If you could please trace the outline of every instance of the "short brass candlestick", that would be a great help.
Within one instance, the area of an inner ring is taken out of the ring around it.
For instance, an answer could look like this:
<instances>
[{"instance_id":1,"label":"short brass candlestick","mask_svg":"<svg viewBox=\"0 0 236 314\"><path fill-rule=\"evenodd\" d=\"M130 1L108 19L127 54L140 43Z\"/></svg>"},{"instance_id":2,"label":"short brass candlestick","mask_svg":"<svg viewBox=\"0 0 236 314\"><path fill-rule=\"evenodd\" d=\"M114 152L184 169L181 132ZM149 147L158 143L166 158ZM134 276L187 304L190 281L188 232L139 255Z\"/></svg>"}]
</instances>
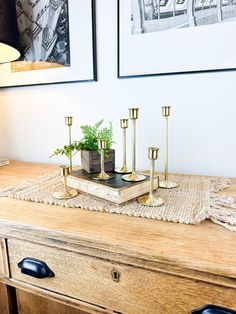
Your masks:
<instances>
[{"instance_id":1,"label":"short brass candlestick","mask_svg":"<svg viewBox=\"0 0 236 314\"><path fill-rule=\"evenodd\" d=\"M69 116L68 116L66 117L65 118L65 123L68 127L69 131L69 145L73 144L72 143L71 134L71 127L73 123L73 117ZM70 153L69 160L69 170L71 174L72 171L72 156Z\"/></svg>"},{"instance_id":2,"label":"short brass candlestick","mask_svg":"<svg viewBox=\"0 0 236 314\"><path fill-rule=\"evenodd\" d=\"M139 109L137 108L132 108L130 109L129 110L129 116L133 123L133 155L132 168L132 172L133 173L122 176L122 179L126 181L134 181L132 182L142 181L146 179L146 176L144 175L137 174L136 169L136 121L138 118L138 113Z\"/></svg>"},{"instance_id":3,"label":"short brass candlestick","mask_svg":"<svg viewBox=\"0 0 236 314\"><path fill-rule=\"evenodd\" d=\"M170 106L166 106L162 107L162 114L164 118L165 122L164 130L165 144L164 165L164 181L161 181L159 184L160 187L163 188L169 189L177 187L178 185L177 183L169 181L168 178L168 118L170 115Z\"/></svg>"},{"instance_id":4,"label":"short brass candlestick","mask_svg":"<svg viewBox=\"0 0 236 314\"><path fill-rule=\"evenodd\" d=\"M128 174L126 173L131 173L131 171L129 171L127 167L126 154L126 130L128 127L128 119L120 119L120 126L123 131L123 167L122 165L121 169L116 169L115 172L119 173Z\"/></svg>"},{"instance_id":5,"label":"short brass candlestick","mask_svg":"<svg viewBox=\"0 0 236 314\"><path fill-rule=\"evenodd\" d=\"M103 180L109 180L115 177L114 176L113 174L107 174L104 169L105 169L104 164L104 152L107 147L107 141L102 139L99 139L98 142L98 148L100 149L101 159L101 172L99 174L92 176L93 179L102 181Z\"/></svg>"},{"instance_id":6,"label":"short brass candlestick","mask_svg":"<svg viewBox=\"0 0 236 314\"><path fill-rule=\"evenodd\" d=\"M67 184L67 176L69 175L70 171L69 166L60 166L60 175L63 177L64 181L64 187L63 191L53 193L53 197L57 199L69 199L74 197L78 195L78 191L75 189L68 189Z\"/></svg>"},{"instance_id":7,"label":"short brass candlestick","mask_svg":"<svg viewBox=\"0 0 236 314\"><path fill-rule=\"evenodd\" d=\"M138 198L138 202L143 205L148 206L156 207L161 206L164 204L164 200L161 198L156 198L153 193L154 187L154 176L155 166L155 162L158 158L158 154L159 148L153 147L149 147L148 150L148 157L151 161L151 165L150 184L150 190L149 195L142 196Z\"/></svg>"}]
</instances>

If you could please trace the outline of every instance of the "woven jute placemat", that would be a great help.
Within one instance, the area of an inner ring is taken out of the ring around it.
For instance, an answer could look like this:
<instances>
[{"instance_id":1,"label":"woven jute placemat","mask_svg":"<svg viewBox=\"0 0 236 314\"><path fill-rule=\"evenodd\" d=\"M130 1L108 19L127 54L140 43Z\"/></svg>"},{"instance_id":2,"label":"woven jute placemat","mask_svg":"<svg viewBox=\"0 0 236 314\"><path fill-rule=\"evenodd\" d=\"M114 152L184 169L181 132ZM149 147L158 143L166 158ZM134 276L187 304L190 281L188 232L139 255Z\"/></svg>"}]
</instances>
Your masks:
<instances>
[{"instance_id":1,"label":"woven jute placemat","mask_svg":"<svg viewBox=\"0 0 236 314\"><path fill-rule=\"evenodd\" d=\"M231 183L229 179L225 178L217 177L210 178L202 176L182 175L170 175L170 180L178 183L178 187L170 190L166 189L159 189L154 192L155 195L161 197L165 200L165 204L160 207L150 207L140 205L135 199L121 205L117 205L113 203L85 193L81 193L75 198L68 200L58 200L52 197L54 192L63 189L63 184L57 171L31 181L25 182L17 186L13 186L0 190L0 197L9 197L22 200L61 206L71 208L80 208L90 210L120 214L131 216L162 220L178 223L193 224L198 224L205 219L209 219L233 231L236 231L236 204L233 198L219 195L215 193L228 187Z\"/></svg>"}]
</instances>

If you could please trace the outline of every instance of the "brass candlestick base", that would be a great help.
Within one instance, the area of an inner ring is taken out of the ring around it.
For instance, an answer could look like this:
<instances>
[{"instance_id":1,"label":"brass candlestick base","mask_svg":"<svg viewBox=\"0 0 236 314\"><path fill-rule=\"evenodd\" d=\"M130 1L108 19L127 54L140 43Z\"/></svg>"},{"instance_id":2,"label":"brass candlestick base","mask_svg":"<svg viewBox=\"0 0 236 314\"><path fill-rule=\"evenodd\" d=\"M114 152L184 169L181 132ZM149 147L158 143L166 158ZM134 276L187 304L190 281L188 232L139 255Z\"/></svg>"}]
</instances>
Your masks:
<instances>
[{"instance_id":1,"label":"brass candlestick base","mask_svg":"<svg viewBox=\"0 0 236 314\"><path fill-rule=\"evenodd\" d=\"M107 147L107 141L102 139L99 139L98 142L98 148L100 149L101 157L101 172L99 174L91 176L91 178L95 180L102 181L109 180L114 178L114 175L112 174L107 174L104 169L104 151Z\"/></svg>"},{"instance_id":2,"label":"brass candlestick base","mask_svg":"<svg viewBox=\"0 0 236 314\"><path fill-rule=\"evenodd\" d=\"M116 169L115 170L116 173L125 174L129 174L133 171L129 171L127 167L125 166L123 166L123 167L119 169L120 168Z\"/></svg>"},{"instance_id":3,"label":"brass candlestick base","mask_svg":"<svg viewBox=\"0 0 236 314\"><path fill-rule=\"evenodd\" d=\"M78 195L78 191L75 189L68 189L67 184L67 177L70 172L70 166L60 166L60 175L63 177L64 181L64 189L63 191L55 192L53 193L53 197L57 199L69 199L74 197Z\"/></svg>"},{"instance_id":4,"label":"brass candlestick base","mask_svg":"<svg viewBox=\"0 0 236 314\"><path fill-rule=\"evenodd\" d=\"M95 180L101 181L104 180L108 180L113 179L115 175L108 173L102 172L98 174L91 177Z\"/></svg>"},{"instance_id":5,"label":"brass candlestick base","mask_svg":"<svg viewBox=\"0 0 236 314\"><path fill-rule=\"evenodd\" d=\"M175 188L179 185L177 183L169 181L160 181L159 186L161 188L170 189Z\"/></svg>"},{"instance_id":6,"label":"brass candlestick base","mask_svg":"<svg viewBox=\"0 0 236 314\"><path fill-rule=\"evenodd\" d=\"M156 198L152 195L145 195L147 196L142 196L138 198L138 202L143 205L145 206L158 207L164 205L164 200L161 198Z\"/></svg>"},{"instance_id":7,"label":"brass candlestick base","mask_svg":"<svg viewBox=\"0 0 236 314\"><path fill-rule=\"evenodd\" d=\"M144 175L138 174L135 172L131 172L133 173L122 176L122 179L126 181L135 182L143 181L146 180L146 176Z\"/></svg>"},{"instance_id":8,"label":"brass candlestick base","mask_svg":"<svg viewBox=\"0 0 236 314\"><path fill-rule=\"evenodd\" d=\"M53 197L57 199L68 199L73 198L78 195L78 191L74 189L69 189L71 190L67 190L65 193L64 191L58 192L53 193Z\"/></svg>"}]
</instances>

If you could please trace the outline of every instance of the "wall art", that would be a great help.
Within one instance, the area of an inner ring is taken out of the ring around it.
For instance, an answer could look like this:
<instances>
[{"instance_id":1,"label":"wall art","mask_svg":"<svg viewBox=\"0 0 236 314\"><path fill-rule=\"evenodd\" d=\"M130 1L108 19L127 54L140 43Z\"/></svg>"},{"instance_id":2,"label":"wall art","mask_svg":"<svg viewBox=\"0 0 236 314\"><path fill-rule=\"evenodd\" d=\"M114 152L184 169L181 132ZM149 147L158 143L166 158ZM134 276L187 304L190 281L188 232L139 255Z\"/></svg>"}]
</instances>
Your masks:
<instances>
[{"instance_id":1,"label":"wall art","mask_svg":"<svg viewBox=\"0 0 236 314\"><path fill-rule=\"evenodd\" d=\"M236 26L236 0L118 0L118 77L125 77L166 74L224 70L232 70L236 68L236 42L235 38Z\"/></svg>"},{"instance_id":2,"label":"wall art","mask_svg":"<svg viewBox=\"0 0 236 314\"><path fill-rule=\"evenodd\" d=\"M22 54L20 59L14 62L0 65L0 87L60 83L70 82L91 81L96 80L96 47L95 24L95 0L35 0L31 1L19 0L16 3L17 21Z\"/></svg>"}]
</instances>

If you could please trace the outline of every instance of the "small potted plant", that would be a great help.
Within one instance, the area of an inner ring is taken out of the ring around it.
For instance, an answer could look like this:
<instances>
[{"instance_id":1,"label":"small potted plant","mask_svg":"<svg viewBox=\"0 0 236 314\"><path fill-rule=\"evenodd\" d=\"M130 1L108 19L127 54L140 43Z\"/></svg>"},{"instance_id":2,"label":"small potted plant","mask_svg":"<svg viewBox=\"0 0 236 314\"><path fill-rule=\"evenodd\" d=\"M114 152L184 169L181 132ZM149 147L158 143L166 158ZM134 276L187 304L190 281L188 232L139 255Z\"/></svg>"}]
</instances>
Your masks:
<instances>
[{"instance_id":1,"label":"small potted plant","mask_svg":"<svg viewBox=\"0 0 236 314\"><path fill-rule=\"evenodd\" d=\"M109 123L109 127L105 127L101 129L100 128L104 120L99 120L94 126L88 125L80 126L84 137L78 142L78 147L81 151L81 160L82 168L89 173L95 173L100 172L101 167L100 163L100 153L98 148L97 139L103 139L107 141L107 149L105 152L105 171L109 172L114 171L115 165L115 150L110 148L114 142L113 139L113 128L111 122Z\"/></svg>"},{"instance_id":2,"label":"small potted plant","mask_svg":"<svg viewBox=\"0 0 236 314\"><path fill-rule=\"evenodd\" d=\"M96 173L100 172L101 168L100 154L97 143L97 139L105 139L107 142L107 149L105 152L105 171L108 172L114 171L115 167L115 150L110 148L114 142L113 139L113 127L110 121L109 127L100 128L104 120L100 120L94 125L88 125L80 126L84 137L79 141L75 141L70 145L66 145L62 148L58 148L54 151L52 156L60 155L64 155L69 158L70 156L74 156L78 151L81 151L81 160L82 168L89 173Z\"/></svg>"}]
</instances>

